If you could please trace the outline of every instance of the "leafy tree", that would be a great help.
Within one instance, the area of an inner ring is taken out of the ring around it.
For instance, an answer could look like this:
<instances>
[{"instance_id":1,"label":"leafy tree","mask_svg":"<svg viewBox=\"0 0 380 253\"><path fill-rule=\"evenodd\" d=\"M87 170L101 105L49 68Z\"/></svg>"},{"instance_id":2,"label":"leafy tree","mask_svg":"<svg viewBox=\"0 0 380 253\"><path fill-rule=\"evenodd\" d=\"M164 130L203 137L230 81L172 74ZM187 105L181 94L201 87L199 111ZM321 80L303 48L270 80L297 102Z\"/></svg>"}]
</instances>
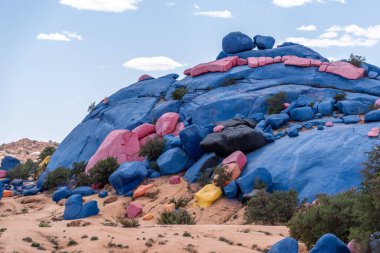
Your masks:
<instances>
[{"instance_id":1,"label":"leafy tree","mask_svg":"<svg viewBox=\"0 0 380 253\"><path fill-rule=\"evenodd\" d=\"M91 169L90 174L91 179L94 184L99 184L104 185L108 183L108 180L111 174L119 167L119 163L117 161L114 157L108 157L107 159L101 160L95 164L95 166Z\"/></svg>"},{"instance_id":2,"label":"leafy tree","mask_svg":"<svg viewBox=\"0 0 380 253\"><path fill-rule=\"evenodd\" d=\"M52 156L56 149L56 147L52 146L48 146L47 148L46 146L39 156L39 160L40 162L44 160L47 156Z\"/></svg>"},{"instance_id":3,"label":"leafy tree","mask_svg":"<svg viewBox=\"0 0 380 253\"><path fill-rule=\"evenodd\" d=\"M267 107L268 114L277 114L281 112L284 108L284 104L286 100L286 93L284 92L280 92L267 99L267 101L268 109Z\"/></svg>"},{"instance_id":4,"label":"leafy tree","mask_svg":"<svg viewBox=\"0 0 380 253\"><path fill-rule=\"evenodd\" d=\"M19 164L14 168L8 171L7 174L7 175L11 180L16 179L28 179L31 175L31 174L35 172L38 167L38 164L34 162L30 159L28 159L25 163L21 164Z\"/></svg>"},{"instance_id":5,"label":"leafy tree","mask_svg":"<svg viewBox=\"0 0 380 253\"><path fill-rule=\"evenodd\" d=\"M214 168L214 179L213 181L216 186L222 188L224 187L226 183L232 180L232 172L228 171L227 166L223 165L219 165Z\"/></svg>"}]
</instances>

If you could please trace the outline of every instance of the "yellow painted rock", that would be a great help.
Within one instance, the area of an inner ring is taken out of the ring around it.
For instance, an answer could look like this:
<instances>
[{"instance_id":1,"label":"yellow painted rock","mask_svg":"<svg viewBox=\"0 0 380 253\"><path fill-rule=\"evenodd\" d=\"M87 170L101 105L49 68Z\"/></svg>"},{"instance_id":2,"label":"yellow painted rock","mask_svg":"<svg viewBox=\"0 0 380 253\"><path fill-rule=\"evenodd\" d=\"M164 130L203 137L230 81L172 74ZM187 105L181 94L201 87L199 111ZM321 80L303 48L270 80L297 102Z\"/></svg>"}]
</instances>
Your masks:
<instances>
[{"instance_id":1,"label":"yellow painted rock","mask_svg":"<svg viewBox=\"0 0 380 253\"><path fill-rule=\"evenodd\" d=\"M143 216L143 220L151 220L155 217L151 214L149 213Z\"/></svg>"},{"instance_id":2,"label":"yellow painted rock","mask_svg":"<svg viewBox=\"0 0 380 253\"><path fill-rule=\"evenodd\" d=\"M197 205L201 207L208 207L219 198L222 194L222 190L218 187L212 184L209 184L205 186L199 191L195 194L195 197Z\"/></svg>"}]
</instances>

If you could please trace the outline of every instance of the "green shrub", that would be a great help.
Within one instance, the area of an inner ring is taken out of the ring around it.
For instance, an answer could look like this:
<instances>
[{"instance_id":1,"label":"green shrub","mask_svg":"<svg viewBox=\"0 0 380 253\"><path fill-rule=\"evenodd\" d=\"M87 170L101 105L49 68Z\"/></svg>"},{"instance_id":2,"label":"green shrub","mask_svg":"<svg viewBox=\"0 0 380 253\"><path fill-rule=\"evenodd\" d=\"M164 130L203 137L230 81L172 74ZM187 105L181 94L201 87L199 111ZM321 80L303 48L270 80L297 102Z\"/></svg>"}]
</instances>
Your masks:
<instances>
[{"instance_id":1,"label":"green shrub","mask_svg":"<svg viewBox=\"0 0 380 253\"><path fill-rule=\"evenodd\" d=\"M267 106L268 115L269 114L277 114L281 112L284 108L284 104L286 100L286 93L284 92L279 92L266 100L268 108Z\"/></svg>"},{"instance_id":2,"label":"green shrub","mask_svg":"<svg viewBox=\"0 0 380 253\"><path fill-rule=\"evenodd\" d=\"M14 168L8 171L7 174L11 181L14 179L28 179L31 175L31 174L35 172L38 167L38 164L33 162L31 159L28 159L25 163L21 164L19 164Z\"/></svg>"},{"instance_id":3,"label":"green shrub","mask_svg":"<svg viewBox=\"0 0 380 253\"><path fill-rule=\"evenodd\" d=\"M292 216L296 212L298 204L298 196L297 192L293 190L287 191L276 191L272 194L265 191L265 190L261 190L247 202L247 207L245 213L246 222L251 223L269 225L273 225L277 223L286 223Z\"/></svg>"},{"instance_id":4,"label":"green shrub","mask_svg":"<svg viewBox=\"0 0 380 253\"><path fill-rule=\"evenodd\" d=\"M76 182L76 187L85 186L89 186L92 184L92 180L90 176L86 173L85 174L85 169L87 165L87 163L82 161L83 162L78 162L74 163L70 172L70 177L75 176Z\"/></svg>"},{"instance_id":5,"label":"green shrub","mask_svg":"<svg viewBox=\"0 0 380 253\"><path fill-rule=\"evenodd\" d=\"M119 221L123 227L136 227L140 226L139 221L136 219L131 219L131 220L127 218L121 218Z\"/></svg>"},{"instance_id":6,"label":"green shrub","mask_svg":"<svg viewBox=\"0 0 380 253\"><path fill-rule=\"evenodd\" d=\"M47 175L46 180L44 183L44 187L49 190L54 190L56 187L61 186L67 185L70 178L70 169L62 167L60 167L52 171Z\"/></svg>"},{"instance_id":7,"label":"green shrub","mask_svg":"<svg viewBox=\"0 0 380 253\"><path fill-rule=\"evenodd\" d=\"M339 93L334 96L335 101L341 101L346 99L346 94L344 93Z\"/></svg>"},{"instance_id":8,"label":"green shrub","mask_svg":"<svg viewBox=\"0 0 380 253\"><path fill-rule=\"evenodd\" d=\"M192 225L196 224L195 218L184 209L180 209L169 213L167 212L165 212L161 213L160 218L157 219L158 224L177 224Z\"/></svg>"},{"instance_id":9,"label":"green shrub","mask_svg":"<svg viewBox=\"0 0 380 253\"><path fill-rule=\"evenodd\" d=\"M158 158L163 152L165 145L165 140L162 139L158 137L156 137L148 140L144 146L140 149L140 156L146 157L151 161L156 161Z\"/></svg>"},{"instance_id":10,"label":"green shrub","mask_svg":"<svg viewBox=\"0 0 380 253\"><path fill-rule=\"evenodd\" d=\"M349 62L355 66L357 67L361 67L362 63L363 63L367 60L366 59L364 56L354 55L352 52L349 59L348 58L348 62Z\"/></svg>"},{"instance_id":11,"label":"green shrub","mask_svg":"<svg viewBox=\"0 0 380 253\"><path fill-rule=\"evenodd\" d=\"M92 102L88 107L88 112L92 112L95 108L96 106L96 102Z\"/></svg>"},{"instance_id":12,"label":"green shrub","mask_svg":"<svg viewBox=\"0 0 380 253\"><path fill-rule=\"evenodd\" d=\"M119 166L118 162L117 162L116 158L112 157L111 157L106 158L106 159L98 161L95 165L91 170L90 173L90 178L91 176L92 183L97 184L106 185L110 176Z\"/></svg>"},{"instance_id":13,"label":"green shrub","mask_svg":"<svg viewBox=\"0 0 380 253\"><path fill-rule=\"evenodd\" d=\"M212 181L211 177L213 173L213 172L212 168L209 168L200 173L198 179L197 178L197 183L202 187L203 187L208 184L212 183Z\"/></svg>"},{"instance_id":14,"label":"green shrub","mask_svg":"<svg viewBox=\"0 0 380 253\"><path fill-rule=\"evenodd\" d=\"M182 100L182 99L187 93L188 92L186 88L184 87L179 87L181 88L177 88L173 91L172 95L172 99L175 100Z\"/></svg>"},{"instance_id":15,"label":"green shrub","mask_svg":"<svg viewBox=\"0 0 380 253\"><path fill-rule=\"evenodd\" d=\"M215 167L214 172L214 179L213 181L216 186L222 188L224 187L226 183L232 180L232 172L231 172L227 170L227 166L223 165L219 165Z\"/></svg>"},{"instance_id":16,"label":"green shrub","mask_svg":"<svg viewBox=\"0 0 380 253\"><path fill-rule=\"evenodd\" d=\"M42 152L41 152L39 156L39 160L40 162L44 160L47 156L52 156L56 149L56 147L50 146L47 147L46 146Z\"/></svg>"},{"instance_id":17,"label":"green shrub","mask_svg":"<svg viewBox=\"0 0 380 253\"><path fill-rule=\"evenodd\" d=\"M176 198L171 198L169 202L170 203L176 204L175 205L175 209L180 209L178 208L185 207L187 205L190 200L191 199L184 198L174 199Z\"/></svg>"}]
</instances>

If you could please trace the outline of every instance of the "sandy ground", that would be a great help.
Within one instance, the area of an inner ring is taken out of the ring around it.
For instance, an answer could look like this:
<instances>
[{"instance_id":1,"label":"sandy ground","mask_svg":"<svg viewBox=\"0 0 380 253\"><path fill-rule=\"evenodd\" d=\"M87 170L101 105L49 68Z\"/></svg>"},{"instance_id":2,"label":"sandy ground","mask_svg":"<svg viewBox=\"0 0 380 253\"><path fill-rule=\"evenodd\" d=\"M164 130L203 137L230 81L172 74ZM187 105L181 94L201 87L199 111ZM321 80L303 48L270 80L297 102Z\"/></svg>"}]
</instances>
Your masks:
<instances>
[{"instance_id":1,"label":"sandy ground","mask_svg":"<svg viewBox=\"0 0 380 253\"><path fill-rule=\"evenodd\" d=\"M230 252L234 250L238 252L263 252L276 242L288 235L288 229L283 226L263 226L243 225L244 208L238 201L221 198L208 208L200 208L194 205L193 201L189 202L186 209L195 216L197 221L197 225L173 225L163 226L157 224L157 218L163 210L163 206L168 203L170 198L192 198L195 191L193 184L190 188L185 181L178 185L170 185L167 178L161 178L153 182L160 191L156 198L141 197L134 200L142 204L144 214L151 213L155 218L149 221L138 219L140 224L139 228L125 228L117 223L118 218L124 214L124 209L133 200L129 197L119 197L115 202L105 205L103 203L105 199L99 199L96 195L84 198L86 200L97 199L100 210L99 215L83 219L73 227L66 226L72 222L62 220L64 208L51 200L51 195L45 194L29 197L21 197L3 198L0 202L0 252L8 253L17 252L43 252L42 248L50 252L153 252L188 252L192 253L201 252ZM39 227L40 222L47 222L50 227ZM109 197L116 196L114 192L110 192ZM39 248L30 246L34 242ZM68 246L70 242L77 245Z\"/></svg>"}]
</instances>

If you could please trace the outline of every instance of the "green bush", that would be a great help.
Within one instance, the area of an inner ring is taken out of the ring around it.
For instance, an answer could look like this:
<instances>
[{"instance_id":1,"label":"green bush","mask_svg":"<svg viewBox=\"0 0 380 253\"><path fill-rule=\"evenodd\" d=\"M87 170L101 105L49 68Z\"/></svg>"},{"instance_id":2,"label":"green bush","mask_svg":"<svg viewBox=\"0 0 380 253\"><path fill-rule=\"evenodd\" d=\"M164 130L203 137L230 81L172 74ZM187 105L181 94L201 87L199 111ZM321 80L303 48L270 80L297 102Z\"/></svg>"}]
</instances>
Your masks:
<instances>
[{"instance_id":1,"label":"green bush","mask_svg":"<svg viewBox=\"0 0 380 253\"><path fill-rule=\"evenodd\" d=\"M346 94L344 93L339 93L334 96L335 101L341 101L346 99Z\"/></svg>"},{"instance_id":2,"label":"green bush","mask_svg":"<svg viewBox=\"0 0 380 253\"><path fill-rule=\"evenodd\" d=\"M188 225L192 225L196 224L195 218L184 209L180 209L169 213L167 212L161 213L160 218L157 219L158 224L166 224L164 225L173 224L177 224L175 225L181 224Z\"/></svg>"},{"instance_id":3,"label":"green bush","mask_svg":"<svg viewBox=\"0 0 380 253\"><path fill-rule=\"evenodd\" d=\"M136 219L131 219L131 220L127 218L121 218L119 221L123 227L136 227L140 226L139 221Z\"/></svg>"},{"instance_id":4,"label":"green bush","mask_svg":"<svg viewBox=\"0 0 380 253\"><path fill-rule=\"evenodd\" d=\"M146 157L151 161L156 161L158 158L163 152L165 145L165 140L162 139L158 137L156 137L148 140L144 146L140 149L140 156Z\"/></svg>"},{"instance_id":5,"label":"green bush","mask_svg":"<svg viewBox=\"0 0 380 253\"><path fill-rule=\"evenodd\" d=\"M92 169L91 168L90 175L91 179L94 184L106 185L110 176L119 166L119 165L117 161L114 157L109 157L105 159L98 161Z\"/></svg>"},{"instance_id":6,"label":"green bush","mask_svg":"<svg viewBox=\"0 0 380 253\"><path fill-rule=\"evenodd\" d=\"M96 102L92 102L88 107L88 112L92 112L95 108L96 106Z\"/></svg>"},{"instance_id":7,"label":"green bush","mask_svg":"<svg viewBox=\"0 0 380 253\"><path fill-rule=\"evenodd\" d=\"M28 159L25 163L21 164L19 164L14 168L8 171L7 174L11 181L14 179L28 179L31 175L31 174L35 172L38 167L38 164L34 162L30 159Z\"/></svg>"},{"instance_id":8,"label":"green bush","mask_svg":"<svg viewBox=\"0 0 380 253\"><path fill-rule=\"evenodd\" d=\"M277 114L281 112L284 108L284 104L286 100L286 96L287 97L285 92L279 92L266 100L267 104L267 110L268 114Z\"/></svg>"},{"instance_id":9,"label":"green bush","mask_svg":"<svg viewBox=\"0 0 380 253\"><path fill-rule=\"evenodd\" d=\"M172 99L175 100L182 100L182 99L187 93L188 92L186 88L184 87L179 87L181 88L176 88L172 94Z\"/></svg>"},{"instance_id":10,"label":"green bush","mask_svg":"<svg viewBox=\"0 0 380 253\"><path fill-rule=\"evenodd\" d=\"M212 181L211 177L213 173L213 169L212 168L208 168L204 170L204 171L200 173L198 178L197 180L197 184L198 182L199 186L203 187L208 184L212 183Z\"/></svg>"},{"instance_id":11,"label":"green bush","mask_svg":"<svg viewBox=\"0 0 380 253\"><path fill-rule=\"evenodd\" d=\"M49 147L45 147L43 151L40 153L39 158L38 158L40 162L44 160L47 156L52 156L56 149L56 147L50 146Z\"/></svg>"},{"instance_id":12,"label":"green bush","mask_svg":"<svg viewBox=\"0 0 380 253\"><path fill-rule=\"evenodd\" d=\"M67 185L68 182L70 178L70 169L62 167L59 167L48 174L45 182L44 183L44 187L49 190L54 190L56 187L61 186Z\"/></svg>"},{"instance_id":13,"label":"green bush","mask_svg":"<svg viewBox=\"0 0 380 253\"><path fill-rule=\"evenodd\" d=\"M90 176L86 173L85 174L85 169L87 165L87 163L82 161L83 162L78 162L74 163L70 172L70 177L75 176L76 182L76 187L85 186L89 186L92 184L92 180Z\"/></svg>"},{"instance_id":14,"label":"green bush","mask_svg":"<svg viewBox=\"0 0 380 253\"><path fill-rule=\"evenodd\" d=\"M348 58L348 62L349 62L355 66L357 67L361 67L362 63L363 63L367 60L366 59L364 56L354 55L352 52L349 59Z\"/></svg>"},{"instance_id":15,"label":"green bush","mask_svg":"<svg viewBox=\"0 0 380 253\"><path fill-rule=\"evenodd\" d=\"M224 187L226 183L232 180L232 172L230 172L227 170L227 166L223 165L219 165L214 168L214 179L213 181L216 186L222 188Z\"/></svg>"},{"instance_id":16,"label":"green bush","mask_svg":"<svg viewBox=\"0 0 380 253\"><path fill-rule=\"evenodd\" d=\"M293 190L287 191L276 191L271 194L264 190L260 190L259 192L248 201L247 206L245 213L246 222L250 224L251 223L269 225L273 225L277 223L286 223L293 215L296 212L298 204L298 196L297 192Z\"/></svg>"},{"instance_id":17,"label":"green bush","mask_svg":"<svg viewBox=\"0 0 380 253\"><path fill-rule=\"evenodd\" d=\"M176 204L175 205L175 209L180 209L178 208L185 207L187 205L190 200L191 199L184 198L174 199L176 198L171 198L169 202L170 203Z\"/></svg>"}]
</instances>

